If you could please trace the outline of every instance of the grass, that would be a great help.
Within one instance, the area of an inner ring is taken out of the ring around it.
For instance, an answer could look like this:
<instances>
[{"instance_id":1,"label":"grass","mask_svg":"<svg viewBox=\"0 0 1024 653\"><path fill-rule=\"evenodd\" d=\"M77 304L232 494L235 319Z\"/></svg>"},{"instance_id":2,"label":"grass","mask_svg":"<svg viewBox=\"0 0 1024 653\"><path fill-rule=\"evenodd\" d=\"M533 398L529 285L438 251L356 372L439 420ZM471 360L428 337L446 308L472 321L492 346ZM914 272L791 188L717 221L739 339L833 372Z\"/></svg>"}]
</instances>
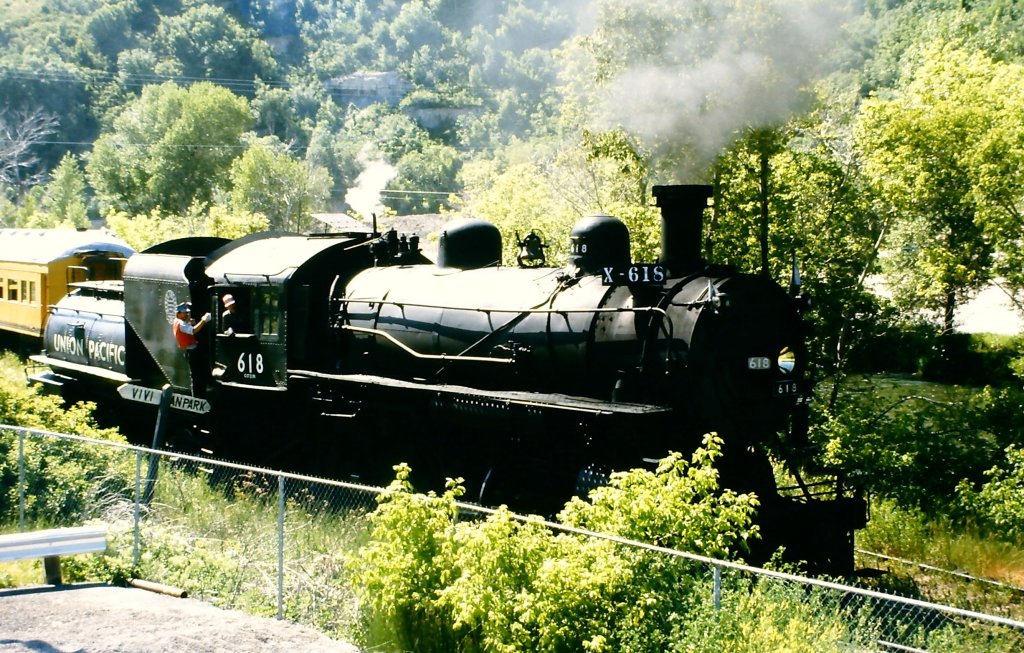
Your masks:
<instances>
[{"instance_id":1,"label":"grass","mask_svg":"<svg viewBox=\"0 0 1024 653\"><path fill-rule=\"evenodd\" d=\"M861 549L957 572L1009 586L1004 587L918 566L887 561L871 556L859 556L859 565L882 569L892 574L889 583L904 593L947 604L1024 621L1024 546L987 537L973 528L958 528L947 519L930 519L919 511L900 508L890 501L876 500L872 502L871 517L867 528L857 533L857 546Z\"/></svg>"},{"instance_id":2,"label":"grass","mask_svg":"<svg viewBox=\"0 0 1024 653\"><path fill-rule=\"evenodd\" d=\"M156 497L144 514L141 563L129 573L142 578L175 585L218 605L266 616L277 614L278 488L276 477L206 473L198 465L168 462L162 465ZM351 579L341 560L364 542L367 535L364 511L352 506L368 504L366 497L347 496L332 487L289 483L286 489L284 605L286 618L313 626L330 635L350 640L360 640L361 618ZM1024 555L1019 548L952 525L882 501L874 501L870 526L859 534L859 547L1018 585L1024 574ZM888 587L925 599L1024 620L1024 596L1020 593L914 567L898 566L884 581ZM87 501L111 527L112 556L69 556L65 576L69 580L108 580L130 567L134 533L131 502L122 491L110 501ZM0 584L37 583L43 576L37 561L27 561L0 568ZM923 396L935 397L962 391L897 379L888 383L892 392L911 390ZM800 608L771 603L758 606L744 605L743 609L761 610L770 624L786 624L786 620L768 613ZM812 617L794 613L793 628L803 629ZM758 626L755 622L734 624L739 629ZM711 613L708 624L720 618Z\"/></svg>"}]
</instances>

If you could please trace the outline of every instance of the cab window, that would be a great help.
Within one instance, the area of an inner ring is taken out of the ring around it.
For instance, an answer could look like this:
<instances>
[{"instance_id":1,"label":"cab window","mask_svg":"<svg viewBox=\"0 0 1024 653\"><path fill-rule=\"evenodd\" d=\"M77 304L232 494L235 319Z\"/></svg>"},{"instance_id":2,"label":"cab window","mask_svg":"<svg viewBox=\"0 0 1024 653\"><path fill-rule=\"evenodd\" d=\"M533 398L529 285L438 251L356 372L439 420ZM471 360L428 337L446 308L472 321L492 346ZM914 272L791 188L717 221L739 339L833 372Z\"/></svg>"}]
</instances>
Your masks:
<instances>
[{"instance_id":1,"label":"cab window","mask_svg":"<svg viewBox=\"0 0 1024 653\"><path fill-rule=\"evenodd\" d=\"M281 328L280 322L279 299L276 293L271 290L262 290L255 293L254 311L259 335L263 337L270 337L279 336Z\"/></svg>"}]
</instances>

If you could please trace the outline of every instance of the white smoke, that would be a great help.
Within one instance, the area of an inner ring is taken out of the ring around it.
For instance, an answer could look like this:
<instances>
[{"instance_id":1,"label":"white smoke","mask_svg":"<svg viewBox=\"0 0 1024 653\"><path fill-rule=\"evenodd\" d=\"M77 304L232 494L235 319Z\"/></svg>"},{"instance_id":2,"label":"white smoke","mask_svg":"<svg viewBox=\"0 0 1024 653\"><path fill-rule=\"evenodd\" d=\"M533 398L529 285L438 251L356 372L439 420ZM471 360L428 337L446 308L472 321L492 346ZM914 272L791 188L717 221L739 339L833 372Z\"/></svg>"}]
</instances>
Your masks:
<instances>
[{"instance_id":1,"label":"white smoke","mask_svg":"<svg viewBox=\"0 0 1024 653\"><path fill-rule=\"evenodd\" d=\"M348 189L345 196L345 201L353 212L369 220L374 213L379 214L383 212L381 193L390 181L396 177L398 173L397 168L385 162L372 143L367 143L362 148L356 159L363 171L357 176L354 187Z\"/></svg>"},{"instance_id":2,"label":"white smoke","mask_svg":"<svg viewBox=\"0 0 1024 653\"><path fill-rule=\"evenodd\" d=\"M662 25L661 38L646 59L633 57L633 62L607 85L597 104L594 119L600 129L620 127L640 138L652 151L678 159L680 152L687 152L677 172L691 178L702 173L708 164L744 130L781 124L807 104L809 86L827 71L830 53L839 45L845 20L851 15L846 3L829 0L740 0L653 2L649 0L604 0L604 6L652 17Z\"/></svg>"}]
</instances>

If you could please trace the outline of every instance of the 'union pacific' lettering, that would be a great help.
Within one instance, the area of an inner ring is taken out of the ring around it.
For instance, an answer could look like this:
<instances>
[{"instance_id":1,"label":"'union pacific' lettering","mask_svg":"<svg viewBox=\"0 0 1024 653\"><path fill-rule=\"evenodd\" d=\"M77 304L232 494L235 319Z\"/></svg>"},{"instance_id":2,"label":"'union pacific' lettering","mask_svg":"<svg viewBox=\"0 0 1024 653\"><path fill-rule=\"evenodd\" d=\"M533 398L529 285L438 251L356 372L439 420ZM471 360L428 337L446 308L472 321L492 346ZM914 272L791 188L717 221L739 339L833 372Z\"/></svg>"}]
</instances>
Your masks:
<instances>
[{"instance_id":1,"label":"'union pacific' lettering","mask_svg":"<svg viewBox=\"0 0 1024 653\"><path fill-rule=\"evenodd\" d=\"M85 345L83 341L71 336L63 334L53 334L52 345L55 352L76 356L84 356Z\"/></svg>"},{"instance_id":2,"label":"'union pacific' lettering","mask_svg":"<svg viewBox=\"0 0 1024 653\"><path fill-rule=\"evenodd\" d=\"M83 340L64 334L54 334L52 338L52 348L54 352L72 356L85 357L87 351L89 360L105 363L111 363L121 366L125 366L125 346L111 342L88 340Z\"/></svg>"},{"instance_id":3,"label":"'union pacific' lettering","mask_svg":"<svg viewBox=\"0 0 1024 653\"><path fill-rule=\"evenodd\" d=\"M125 364L125 347L115 343L89 340L88 343L89 358L106 363L112 362L122 366Z\"/></svg>"}]
</instances>

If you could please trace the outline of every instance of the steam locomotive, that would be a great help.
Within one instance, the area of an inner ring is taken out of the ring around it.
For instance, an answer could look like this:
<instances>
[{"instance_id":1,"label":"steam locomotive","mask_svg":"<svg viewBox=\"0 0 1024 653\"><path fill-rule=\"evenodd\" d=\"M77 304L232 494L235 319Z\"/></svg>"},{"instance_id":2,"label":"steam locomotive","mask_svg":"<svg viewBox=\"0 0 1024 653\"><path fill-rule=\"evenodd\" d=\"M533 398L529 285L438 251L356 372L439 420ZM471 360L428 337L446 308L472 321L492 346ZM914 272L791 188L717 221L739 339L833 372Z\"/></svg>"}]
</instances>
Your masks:
<instances>
[{"instance_id":1,"label":"steam locomotive","mask_svg":"<svg viewBox=\"0 0 1024 653\"><path fill-rule=\"evenodd\" d=\"M518 267L500 266L502 243L497 227L480 220L455 220L442 230L435 264L421 253L417 237L371 231L324 235L266 233L235 240L188 238L164 243L129 257L122 281L83 281L52 309L38 362L48 368L35 379L60 388L67 397L115 400L120 420L150 426L163 389L170 386L172 430L177 439L260 464L288 464L303 471L369 483L386 483L398 462L410 462L416 487L438 487L446 477L463 477L470 499L549 514L568 498L605 482L610 471L652 465L669 451L692 451L705 433L716 431L725 443L719 469L723 487L759 495L762 538L751 558L764 559L781 545L790 559L807 561L811 568L840 574L853 570L853 531L865 524L865 504L835 482L824 487L801 483L795 497L777 486L767 452L791 452L805 444L807 402L810 395L798 274L790 293L769 279L704 262L700 246L703 216L712 192L708 186L654 186L653 195L662 215L662 254L657 263L633 263L627 227L610 215L587 216L571 230L568 266L547 267L537 235L522 238ZM184 302L194 315L212 314L197 347L183 356L171 332L177 309ZM232 329L224 329L223 304L233 302Z\"/></svg>"}]
</instances>

